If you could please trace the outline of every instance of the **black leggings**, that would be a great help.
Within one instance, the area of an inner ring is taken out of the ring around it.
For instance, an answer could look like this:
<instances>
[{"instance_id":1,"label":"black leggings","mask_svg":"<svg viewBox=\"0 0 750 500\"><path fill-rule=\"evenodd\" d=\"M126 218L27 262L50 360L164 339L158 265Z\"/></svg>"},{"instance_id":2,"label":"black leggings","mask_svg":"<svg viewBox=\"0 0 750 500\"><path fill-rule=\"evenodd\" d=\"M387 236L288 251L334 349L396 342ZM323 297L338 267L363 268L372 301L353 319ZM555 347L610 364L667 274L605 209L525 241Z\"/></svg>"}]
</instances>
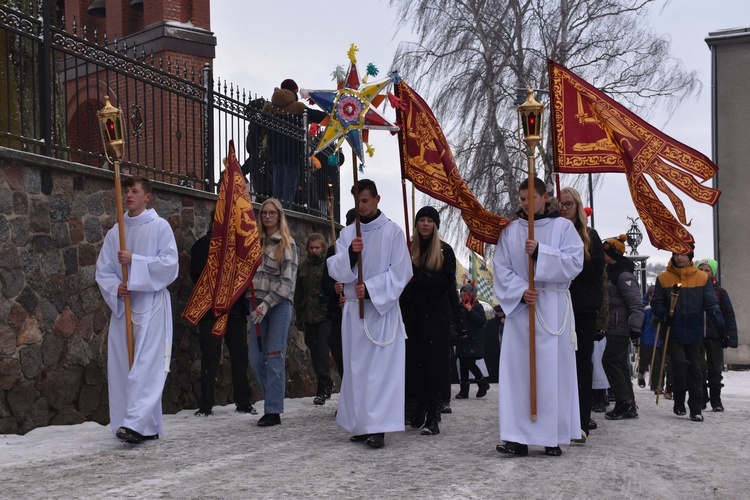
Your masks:
<instances>
[{"instance_id":1,"label":"black leggings","mask_svg":"<svg viewBox=\"0 0 750 500\"><path fill-rule=\"evenodd\" d=\"M477 359L481 358L469 357L459 357L460 373L460 379L461 383L469 383L469 379L468 376L470 371L473 374L476 380L479 380L483 378L483 374L476 364Z\"/></svg>"}]
</instances>

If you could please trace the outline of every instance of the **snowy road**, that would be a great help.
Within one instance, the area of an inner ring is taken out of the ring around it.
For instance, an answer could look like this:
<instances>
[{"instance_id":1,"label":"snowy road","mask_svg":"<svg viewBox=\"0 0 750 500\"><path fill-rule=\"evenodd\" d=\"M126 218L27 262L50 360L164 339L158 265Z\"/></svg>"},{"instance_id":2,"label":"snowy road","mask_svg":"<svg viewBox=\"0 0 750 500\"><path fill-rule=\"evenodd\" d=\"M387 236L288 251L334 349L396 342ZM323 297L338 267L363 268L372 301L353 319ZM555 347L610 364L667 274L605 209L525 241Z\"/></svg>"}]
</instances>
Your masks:
<instances>
[{"instance_id":1,"label":"snowy road","mask_svg":"<svg viewBox=\"0 0 750 500\"><path fill-rule=\"evenodd\" d=\"M750 372L725 372L724 413L704 412L705 422L698 424L672 414L672 402L661 400L657 408L649 391L635 387L640 416L638 420L606 421L602 414L593 414L600 427L593 431L587 445L564 447L562 458L545 457L540 449L531 448L529 457L509 457L498 454L497 388L494 384L486 398L465 400L452 400L453 414L444 416L440 436L421 436L417 430L386 434L386 447L377 451L361 443L350 443L346 432L334 423L335 398L323 406L313 406L312 398L287 400L281 426L261 428L254 425L259 417L235 413L233 406L215 408L215 416L200 418L187 411L165 417L166 436L134 447L113 439L108 428L93 423L37 429L24 436L0 436L0 498L287 498L298 497L345 498L701 498L749 498L750 494L747 466L750 461Z\"/></svg>"}]
</instances>

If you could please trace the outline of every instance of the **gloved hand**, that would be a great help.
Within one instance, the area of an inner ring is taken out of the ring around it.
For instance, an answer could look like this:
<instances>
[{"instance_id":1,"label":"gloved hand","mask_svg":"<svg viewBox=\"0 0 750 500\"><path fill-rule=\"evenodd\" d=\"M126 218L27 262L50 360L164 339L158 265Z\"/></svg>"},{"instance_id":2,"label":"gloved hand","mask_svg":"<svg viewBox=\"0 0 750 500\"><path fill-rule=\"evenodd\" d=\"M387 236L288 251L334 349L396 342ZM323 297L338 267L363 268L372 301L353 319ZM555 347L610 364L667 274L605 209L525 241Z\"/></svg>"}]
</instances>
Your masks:
<instances>
[{"instance_id":1,"label":"gloved hand","mask_svg":"<svg viewBox=\"0 0 750 500\"><path fill-rule=\"evenodd\" d=\"M729 345L729 337L726 333L725 329L720 329L722 330L717 330L717 333L721 343L721 347L726 349Z\"/></svg>"},{"instance_id":2,"label":"gloved hand","mask_svg":"<svg viewBox=\"0 0 750 500\"><path fill-rule=\"evenodd\" d=\"M600 330L595 333L595 338L594 336L595 341L600 341L604 339L605 337L606 332Z\"/></svg>"},{"instance_id":3,"label":"gloved hand","mask_svg":"<svg viewBox=\"0 0 750 500\"><path fill-rule=\"evenodd\" d=\"M267 312L267 307L265 303L261 303L261 304L257 306L255 310L252 312L251 317L253 323L258 324L262 321L264 317Z\"/></svg>"}]
</instances>

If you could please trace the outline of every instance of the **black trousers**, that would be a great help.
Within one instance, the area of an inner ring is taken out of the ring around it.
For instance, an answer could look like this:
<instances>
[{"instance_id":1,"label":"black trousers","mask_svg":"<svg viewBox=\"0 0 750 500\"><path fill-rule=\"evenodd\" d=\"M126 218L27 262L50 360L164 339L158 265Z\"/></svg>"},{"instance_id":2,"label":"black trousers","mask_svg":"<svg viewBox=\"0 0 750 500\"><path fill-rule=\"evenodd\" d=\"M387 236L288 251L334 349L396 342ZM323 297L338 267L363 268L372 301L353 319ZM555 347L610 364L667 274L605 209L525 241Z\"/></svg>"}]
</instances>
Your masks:
<instances>
[{"instance_id":1,"label":"black trousers","mask_svg":"<svg viewBox=\"0 0 750 500\"><path fill-rule=\"evenodd\" d=\"M667 351L671 361L672 373L672 391L675 402L685 402L686 391L689 395L688 404L691 414L701 413L703 406L703 376L704 354L703 340L689 344L679 344L673 341L668 344Z\"/></svg>"},{"instance_id":2,"label":"black trousers","mask_svg":"<svg viewBox=\"0 0 750 500\"><path fill-rule=\"evenodd\" d=\"M482 372L476 364L477 359L481 359L482 358L468 357L459 357L460 383L465 384L470 383L469 378L469 372L471 372L476 380L481 380L483 376Z\"/></svg>"},{"instance_id":3,"label":"black trousers","mask_svg":"<svg viewBox=\"0 0 750 500\"><path fill-rule=\"evenodd\" d=\"M405 383L407 413L418 413L422 412L433 413L438 411L440 402L447 400L445 390L450 384L450 341L447 333L438 335L434 331L423 328L411 330L406 341L406 379Z\"/></svg>"},{"instance_id":4,"label":"black trousers","mask_svg":"<svg viewBox=\"0 0 750 500\"><path fill-rule=\"evenodd\" d=\"M724 350L721 346L721 342L717 339L704 339L703 343L705 351L705 378L707 388L713 392L716 391L718 395L722 387L724 358L723 354Z\"/></svg>"},{"instance_id":5,"label":"black trousers","mask_svg":"<svg viewBox=\"0 0 750 500\"><path fill-rule=\"evenodd\" d=\"M607 335L607 343L602 358L602 364L609 383L617 402L634 400L634 395L630 372L629 347L631 342L629 336L625 336Z\"/></svg>"},{"instance_id":6,"label":"black trousers","mask_svg":"<svg viewBox=\"0 0 750 500\"><path fill-rule=\"evenodd\" d=\"M312 364L317 380L317 396L324 396L327 390L330 395L332 384L330 376L330 354L329 339L331 331L331 321L327 320L320 323L305 323L305 342L310 351Z\"/></svg>"},{"instance_id":7,"label":"black trousers","mask_svg":"<svg viewBox=\"0 0 750 500\"><path fill-rule=\"evenodd\" d=\"M592 359L594 347L597 319L597 312L574 312L577 340L576 363L579 399L579 408L581 425L581 429L588 435L591 416L592 396L592 388L593 366Z\"/></svg>"},{"instance_id":8,"label":"black trousers","mask_svg":"<svg viewBox=\"0 0 750 500\"><path fill-rule=\"evenodd\" d=\"M251 404L252 393L248 378L247 316L229 316L224 340L230 354L234 401L237 406L245 406ZM216 336L211 333L214 323L214 319L210 317L199 322L199 343L201 350L201 395L199 401L199 409L206 411L210 411L214 405L216 380L221 356L222 338Z\"/></svg>"},{"instance_id":9,"label":"black trousers","mask_svg":"<svg viewBox=\"0 0 750 500\"><path fill-rule=\"evenodd\" d=\"M338 317L330 321L331 325L330 333L328 339L329 348L339 373L339 377L343 380L344 372L342 344L342 317Z\"/></svg>"}]
</instances>

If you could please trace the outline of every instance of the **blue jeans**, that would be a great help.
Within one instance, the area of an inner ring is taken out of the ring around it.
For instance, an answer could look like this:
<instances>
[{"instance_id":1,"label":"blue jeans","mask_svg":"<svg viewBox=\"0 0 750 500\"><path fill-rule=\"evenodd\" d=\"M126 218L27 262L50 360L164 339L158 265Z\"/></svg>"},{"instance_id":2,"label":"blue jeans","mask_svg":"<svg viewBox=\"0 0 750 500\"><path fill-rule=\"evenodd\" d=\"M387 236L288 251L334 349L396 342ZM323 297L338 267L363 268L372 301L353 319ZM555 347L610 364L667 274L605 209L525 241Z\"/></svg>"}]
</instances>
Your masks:
<instances>
[{"instance_id":1,"label":"blue jeans","mask_svg":"<svg viewBox=\"0 0 750 500\"><path fill-rule=\"evenodd\" d=\"M297 184L299 173L299 165L285 165L273 164L273 197L279 200L290 204L294 202L294 198L297 188Z\"/></svg>"},{"instance_id":2,"label":"blue jeans","mask_svg":"<svg viewBox=\"0 0 750 500\"><path fill-rule=\"evenodd\" d=\"M260 325L262 350L259 349L255 325L251 322L249 326L249 359L254 375L260 386L264 397L264 413L283 413L286 384L285 360L287 345L288 332L292 316L292 302L287 299L268 310Z\"/></svg>"}]
</instances>

